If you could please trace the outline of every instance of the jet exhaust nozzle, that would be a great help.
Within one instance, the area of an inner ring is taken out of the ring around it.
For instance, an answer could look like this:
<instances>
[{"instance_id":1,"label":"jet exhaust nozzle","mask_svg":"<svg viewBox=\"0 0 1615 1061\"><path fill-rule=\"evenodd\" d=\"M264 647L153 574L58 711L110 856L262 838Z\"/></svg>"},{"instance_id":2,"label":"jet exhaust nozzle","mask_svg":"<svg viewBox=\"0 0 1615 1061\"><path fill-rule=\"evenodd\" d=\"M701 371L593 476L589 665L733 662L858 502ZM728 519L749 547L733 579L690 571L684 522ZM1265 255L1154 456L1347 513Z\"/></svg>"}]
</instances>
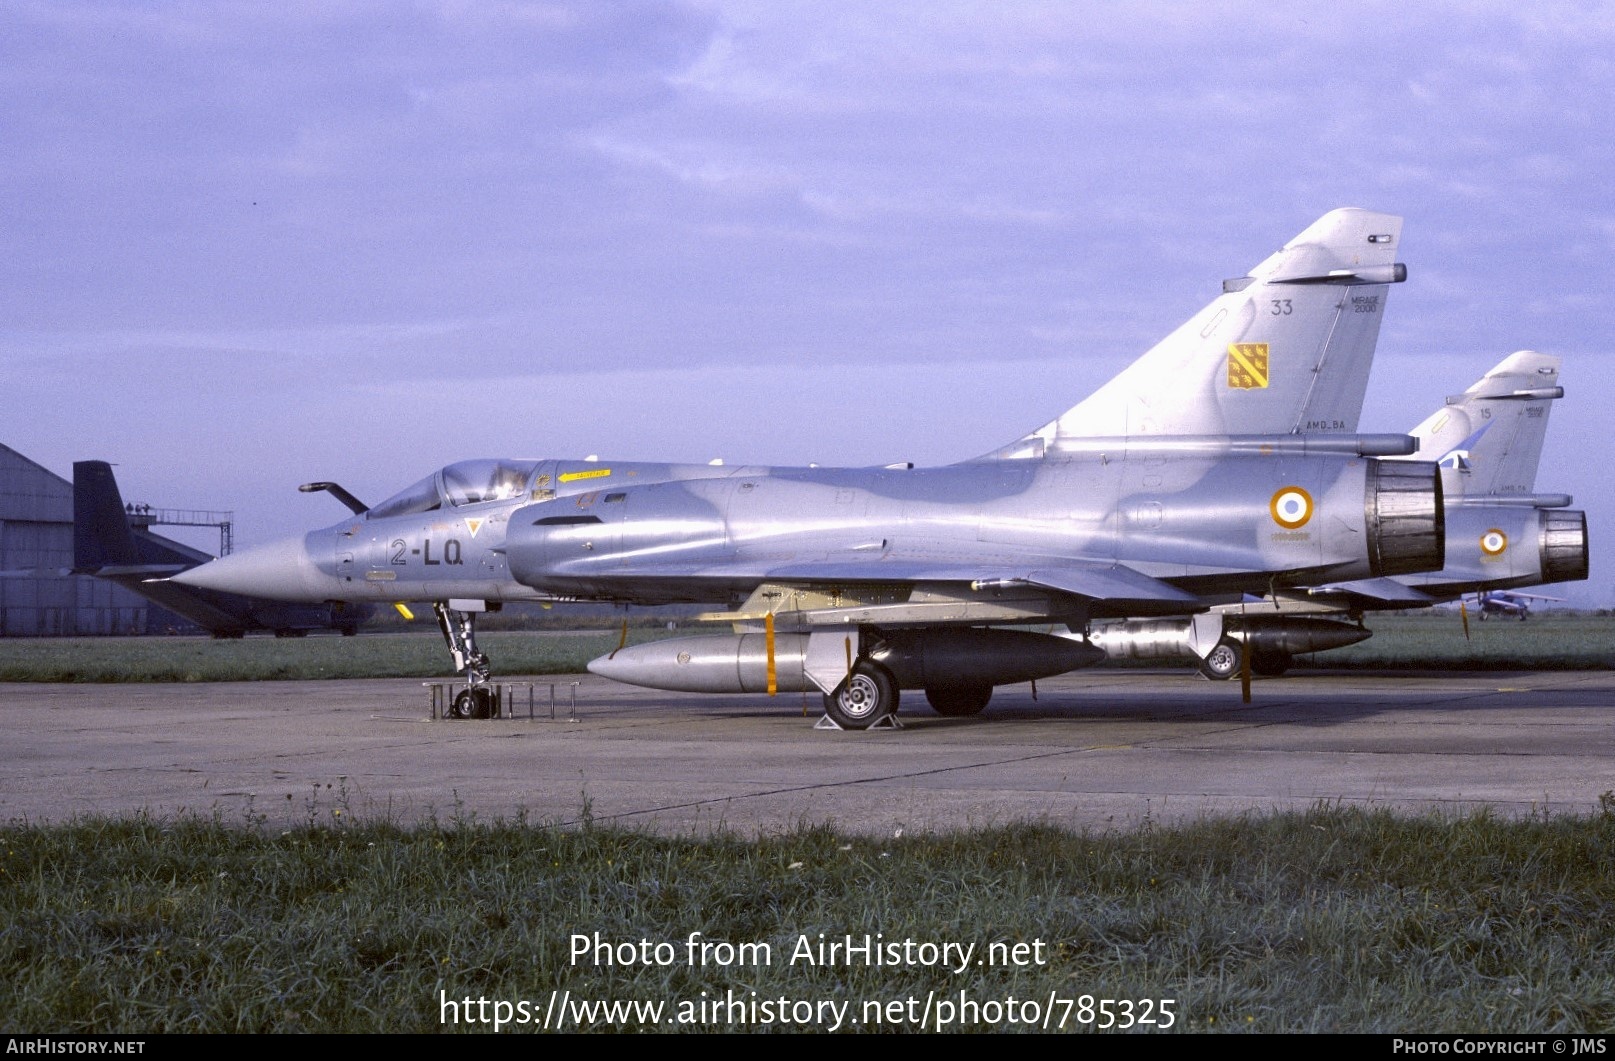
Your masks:
<instances>
[{"instance_id":1,"label":"jet exhaust nozzle","mask_svg":"<svg viewBox=\"0 0 1615 1061\"><path fill-rule=\"evenodd\" d=\"M1369 567L1375 577L1439 570L1445 564L1445 518L1439 466L1429 462L1374 460L1368 466L1365 506Z\"/></svg>"},{"instance_id":2,"label":"jet exhaust nozzle","mask_svg":"<svg viewBox=\"0 0 1615 1061\"><path fill-rule=\"evenodd\" d=\"M1542 581L1546 583L1586 580L1589 573L1589 556L1586 517L1583 511L1544 510L1540 548Z\"/></svg>"}]
</instances>

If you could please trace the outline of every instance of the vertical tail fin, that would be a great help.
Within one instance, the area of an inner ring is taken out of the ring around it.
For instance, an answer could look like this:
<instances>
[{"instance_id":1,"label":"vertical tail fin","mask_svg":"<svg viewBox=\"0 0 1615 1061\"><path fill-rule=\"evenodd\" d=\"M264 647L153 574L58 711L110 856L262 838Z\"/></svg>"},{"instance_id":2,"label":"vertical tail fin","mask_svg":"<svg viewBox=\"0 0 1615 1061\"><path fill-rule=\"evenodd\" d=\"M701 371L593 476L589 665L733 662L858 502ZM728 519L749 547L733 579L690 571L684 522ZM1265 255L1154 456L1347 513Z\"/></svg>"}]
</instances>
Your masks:
<instances>
[{"instance_id":1,"label":"vertical tail fin","mask_svg":"<svg viewBox=\"0 0 1615 1061\"><path fill-rule=\"evenodd\" d=\"M1444 493L1451 497L1520 496L1532 494L1553 401L1564 394L1559 382L1561 358L1523 350L1508 356L1462 394L1447 398L1445 407L1430 416L1411 433L1421 441L1416 460L1436 460L1442 467Z\"/></svg>"},{"instance_id":2,"label":"vertical tail fin","mask_svg":"<svg viewBox=\"0 0 1615 1061\"><path fill-rule=\"evenodd\" d=\"M74 552L73 567L75 571L91 573L106 566L136 564L141 559L111 466L104 461L80 461L73 464L74 508Z\"/></svg>"},{"instance_id":3,"label":"vertical tail fin","mask_svg":"<svg viewBox=\"0 0 1615 1061\"><path fill-rule=\"evenodd\" d=\"M1406 268L1395 260L1401 241L1402 218L1355 208L1330 211L1242 278L1223 282L1224 293L1085 400L1031 434L987 456L991 458L1033 457L1059 449L1060 439L1147 435L1354 433L1358 423L1389 285L1405 279Z\"/></svg>"}]
</instances>

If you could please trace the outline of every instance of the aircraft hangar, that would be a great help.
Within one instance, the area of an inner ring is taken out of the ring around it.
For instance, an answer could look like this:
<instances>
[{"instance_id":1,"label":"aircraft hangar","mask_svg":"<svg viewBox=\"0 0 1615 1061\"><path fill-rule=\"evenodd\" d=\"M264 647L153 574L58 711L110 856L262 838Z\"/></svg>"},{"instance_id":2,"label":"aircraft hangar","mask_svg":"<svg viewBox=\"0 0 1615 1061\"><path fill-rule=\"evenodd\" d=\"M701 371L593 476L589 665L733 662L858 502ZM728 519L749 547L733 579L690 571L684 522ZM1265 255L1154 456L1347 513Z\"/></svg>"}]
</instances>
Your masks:
<instances>
[{"instance_id":1,"label":"aircraft hangar","mask_svg":"<svg viewBox=\"0 0 1615 1061\"><path fill-rule=\"evenodd\" d=\"M195 629L190 624L133 593L106 580L68 573L73 563L73 484L5 445L0 445L0 637L131 635Z\"/></svg>"}]
</instances>

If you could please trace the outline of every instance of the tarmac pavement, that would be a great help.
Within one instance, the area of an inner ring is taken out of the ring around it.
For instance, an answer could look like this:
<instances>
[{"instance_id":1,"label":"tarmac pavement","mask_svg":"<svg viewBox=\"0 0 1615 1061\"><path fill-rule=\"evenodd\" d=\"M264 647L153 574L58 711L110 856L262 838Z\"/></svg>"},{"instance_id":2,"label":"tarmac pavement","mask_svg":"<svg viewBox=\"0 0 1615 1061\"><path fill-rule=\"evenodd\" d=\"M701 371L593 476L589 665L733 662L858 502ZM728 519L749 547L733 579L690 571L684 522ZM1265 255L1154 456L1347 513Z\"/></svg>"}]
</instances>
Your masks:
<instances>
[{"instance_id":1,"label":"tarmac pavement","mask_svg":"<svg viewBox=\"0 0 1615 1061\"><path fill-rule=\"evenodd\" d=\"M339 817L417 822L450 820L613 823L677 834L730 830L747 836L827 821L846 831L945 830L1028 821L1104 831L1211 816L1305 808L1320 802L1453 814L1485 806L1504 816L1592 812L1615 787L1615 672L1299 672L1253 683L1253 703L1241 703L1239 682L1214 683L1182 671L1094 668L1029 685L1002 688L979 718L947 719L932 713L920 692L904 692L901 730L817 731L820 697L680 694L632 688L589 675L532 679L536 718L527 719L526 687L517 684L518 717L479 721L432 721L428 689L410 679L195 684L0 684L0 821L58 822L88 815L198 816L274 828ZM550 718L550 685L559 704Z\"/></svg>"}]
</instances>

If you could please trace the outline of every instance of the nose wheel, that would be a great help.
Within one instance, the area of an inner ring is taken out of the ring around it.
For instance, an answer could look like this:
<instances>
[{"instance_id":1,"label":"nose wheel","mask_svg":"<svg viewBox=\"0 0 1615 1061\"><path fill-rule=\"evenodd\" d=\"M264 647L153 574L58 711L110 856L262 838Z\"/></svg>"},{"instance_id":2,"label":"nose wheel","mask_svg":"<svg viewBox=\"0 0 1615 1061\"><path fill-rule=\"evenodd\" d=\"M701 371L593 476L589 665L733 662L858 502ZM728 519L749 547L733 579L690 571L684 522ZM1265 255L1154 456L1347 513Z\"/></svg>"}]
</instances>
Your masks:
<instances>
[{"instance_id":1,"label":"nose wheel","mask_svg":"<svg viewBox=\"0 0 1615 1061\"><path fill-rule=\"evenodd\" d=\"M448 717L456 719L487 719L493 716L493 697L491 691L485 686L465 689L457 694L451 703Z\"/></svg>"}]
</instances>

